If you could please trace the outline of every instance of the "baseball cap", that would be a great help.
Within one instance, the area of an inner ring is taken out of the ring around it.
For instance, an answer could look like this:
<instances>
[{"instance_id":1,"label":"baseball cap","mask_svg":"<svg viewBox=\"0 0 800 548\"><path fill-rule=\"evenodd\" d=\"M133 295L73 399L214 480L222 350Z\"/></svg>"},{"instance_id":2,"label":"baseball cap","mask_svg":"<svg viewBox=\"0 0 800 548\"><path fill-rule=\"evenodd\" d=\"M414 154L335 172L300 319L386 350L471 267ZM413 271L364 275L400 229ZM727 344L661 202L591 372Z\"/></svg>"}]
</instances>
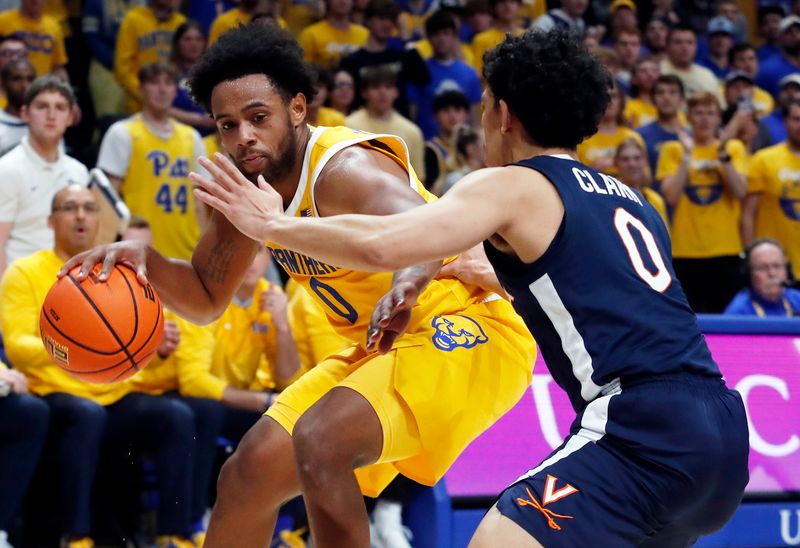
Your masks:
<instances>
[{"instance_id":1,"label":"baseball cap","mask_svg":"<svg viewBox=\"0 0 800 548\"><path fill-rule=\"evenodd\" d=\"M708 35L718 34L722 33L732 35L734 34L735 30L733 23L727 18L723 16L718 16L713 18L708 22L707 31Z\"/></svg>"},{"instance_id":2,"label":"baseball cap","mask_svg":"<svg viewBox=\"0 0 800 548\"><path fill-rule=\"evenodd\" d=\"M782 78L779 82L779 88L783 88L787 85L792 84L796 85L800 87L800 73L792 73Z\"/></svg>"},{"instance_id":3,"label":"baseball cap","mask_svg":"<svg viewBox=\"0 0 800 548\"><path fill-rule=\"evenodd\" d=\"M726 86L737 80L744 80L751 84L754 84L754 80L750 75L745 72L736 70L729 72L725 78L725 84Z\"/></svg>"},{"instance_id":4,"label":"baseball cap","mask_svg":"<svg viewBox=\"0 0 800 548\"><path fill-rule=\"evenodd\" d=\"M637 12L637 7L633 0L612 0L614 1L610 4L609 11L612 15L621 8L625 7L630 9L635 12Z\"/></svg>"},{"instance_id":5,"label":"baseball cap","mask_svg":"<svg viewBox=\"0 0 800 548\"><path fill-rule=\"evenodd\" d=\"M779 28L780 33L786 32L788 29L794 25L800 25L800 17L796 15L790 15L783 18L780 23Z\"/></svg>"}]
</instances>

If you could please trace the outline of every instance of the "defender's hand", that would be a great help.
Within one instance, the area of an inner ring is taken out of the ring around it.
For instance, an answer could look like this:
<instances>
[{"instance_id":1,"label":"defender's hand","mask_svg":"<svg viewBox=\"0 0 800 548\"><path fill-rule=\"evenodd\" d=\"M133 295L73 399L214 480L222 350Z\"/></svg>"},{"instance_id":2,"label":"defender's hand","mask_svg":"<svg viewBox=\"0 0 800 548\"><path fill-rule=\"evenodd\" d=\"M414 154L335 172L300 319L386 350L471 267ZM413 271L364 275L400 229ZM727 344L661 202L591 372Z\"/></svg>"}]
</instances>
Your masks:
<instances>
[{"instance_id":1,"label":"defender's hand","mask_svg":"<svg viewBox=\"0 0 800 548\"><path fill-rule=\"evenodd\" d=\"M411 311L419 296L419 292L414 284L405 282L394 285L387 294L378 301L372 315L367 334L367 351L375 351L377 343L377 351L382 354L389 352L397 338L404 333L408 326L411 316Z\"/></svg>"},{"instance_id":2,"label":"defender's hand","mask_svg":"<svg viewBox=\"0 0 800 548\"><path fill-rule=\"evenodd\" d=\"M213 181L195 172L190 173L190 177L197 186L194 190L195 197L224 215L243 234L257 241L267 241L266 222L271 216L283 214L283 200L279 193L272 188L260 174L256 186L244 176L229 159L220 153L215 153L213 161L203 157L199 158L200 165L210 173Z\"/></svg>"}]
</instances>

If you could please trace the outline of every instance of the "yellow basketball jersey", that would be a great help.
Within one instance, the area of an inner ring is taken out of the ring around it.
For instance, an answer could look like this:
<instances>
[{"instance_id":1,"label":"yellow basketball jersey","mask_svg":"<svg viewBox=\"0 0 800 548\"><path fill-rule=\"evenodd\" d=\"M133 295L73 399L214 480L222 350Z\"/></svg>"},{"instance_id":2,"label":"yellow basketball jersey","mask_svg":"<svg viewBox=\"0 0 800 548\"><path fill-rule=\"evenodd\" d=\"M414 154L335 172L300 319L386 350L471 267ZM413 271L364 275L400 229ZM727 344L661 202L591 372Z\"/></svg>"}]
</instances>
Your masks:
<instances>
[{"instance_id":1,"label":"yellow basketball jersey","mask_svg":"<svg viewBox=\"0 0 800 548\"><path fill-rule=\"evenodd\" d=\"M376 303L391 287L392 273L364 273L337 267L267 242L277 264L281 265L289 275L307 290L324 310L333 328L342 336L356 343L364 344L370 317ZM314 198L315 183L326 163L338 152L350 146L359 146L379 151L396 161L409 173L408 184L427 201L435 200L418 179L411 166L406 147L402 140L395 136L368 134L345 127L316 127L306 149L301 175L294 199L286 210L287 215L307 217L319 217ZM412 327L435 311L440 314L455 312L473 303L489 297L489 293L451 278L433 281L422 294L413 310L409 331L414 331Z\"/></svg>"},{"instance_id":2,"label":"yellow basketball jersey","mask_svg":"<svg viewBox=\"0 0 800 548\"><path fill-rule=\"evenodd\" d=\"M195 169L193 128L173 121L173 130L169 139L164 139L152 133L140 116L136 114L126 124L131 137L132 154L121 190L122 195L132 214L143 217L148 220L153 228L153 247L165 256L189 260L201 234L201 230L197 218L189 172Z\"/></svg>"}]
</instances>

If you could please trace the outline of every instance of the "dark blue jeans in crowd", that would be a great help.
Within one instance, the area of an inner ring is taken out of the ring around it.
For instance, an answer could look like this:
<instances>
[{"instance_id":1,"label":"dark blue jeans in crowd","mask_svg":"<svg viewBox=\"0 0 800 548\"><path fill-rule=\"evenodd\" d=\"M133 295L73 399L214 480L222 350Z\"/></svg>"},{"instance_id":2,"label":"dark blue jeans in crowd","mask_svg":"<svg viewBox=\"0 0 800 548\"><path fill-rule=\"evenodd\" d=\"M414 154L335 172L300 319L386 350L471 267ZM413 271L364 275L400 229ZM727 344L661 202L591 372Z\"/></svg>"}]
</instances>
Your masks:
<instances>
[{"instance_id":1,"label":"dark blue jeans in crowd","mask_svg":"<svg viewBox=\"0 0 800 548\"><path fill-rule=\"evenodd\" d=\"M63 536L81 537L90 535L90 508L92 487L98 463L107 417L105 408L91 400L65 393L52 393L43 397L50 408L50 426L47 438L47 456L55 459L59 481L59 505L62 517L61 532Z\"/></svg>"},{"instance_id":2,"label":"dark blue jeans in crowd","mask_svg":"<svg viewBox=\"0 0 800 548\"><path fill-rule=\"evenodd\" d=\"M192 500L190 511L190 517L193 528L199 530L195 525L200 523L209 505L209 495L211 482L217 479L212 477L218 441L221 432L225 410L225 406L216 400L180 396L177 392L169 392L164 395L188 405L194 414L195 444L193 459Z\"/></svg>"},{"instance_id":3,"label":"dark blue jeans in crowd","mask_svg":"<svg viewBox=\"0 0 800 548\"><path fill-rule=\"evenodd\" d=\"M0 397L0 530L7 530L11 519L16 511L26 491L34 472L47 436L50 413L48 405L40 398L27 394L11 394L5 397Z\"/></svg>"},{"instance_id":4,"label":"dark blue jeans in crowd","mask_svg":"<svg viewBox=\"0 0 800 548\"><path fill-rule=\"evenodd\" d=\"M195 450L195 438L194 416L189 406L177 399L140 393L131 393L108 407L108 419L106 440L112 453L121 459L120 465L131 467L139 466L140 462L137 457L144 450L152 453L156 461L159 497L158 512L158 534L163 535L188 535L190 531L191 483L193 471L192 456Z\"/></svg>"}]
</instances>

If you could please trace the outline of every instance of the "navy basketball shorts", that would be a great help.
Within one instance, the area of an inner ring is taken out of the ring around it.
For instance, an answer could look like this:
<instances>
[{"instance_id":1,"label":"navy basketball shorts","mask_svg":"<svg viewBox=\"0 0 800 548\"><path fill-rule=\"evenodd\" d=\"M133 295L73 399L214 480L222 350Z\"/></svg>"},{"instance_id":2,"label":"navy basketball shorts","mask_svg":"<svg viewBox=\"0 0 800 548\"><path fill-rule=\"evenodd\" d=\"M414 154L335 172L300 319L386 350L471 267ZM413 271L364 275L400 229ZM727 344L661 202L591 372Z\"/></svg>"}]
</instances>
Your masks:
<instances>
[{"instance_id":1,"label":"navy basketball shorts","mask_svg":"<svg viewBox=\"0 0 800 548\"><path fill-rule=\"evenodd\" d=\"M622 383L620 388L591 402L577 417L565 442L536 467L520 478L499 496L495 507L546 547L573 546L684 546L724 526L738 507L748 480L748 431L743 403L738 393L728 389L721 380L689 374L675 374Z\"/></svg>"}]
</instances>

